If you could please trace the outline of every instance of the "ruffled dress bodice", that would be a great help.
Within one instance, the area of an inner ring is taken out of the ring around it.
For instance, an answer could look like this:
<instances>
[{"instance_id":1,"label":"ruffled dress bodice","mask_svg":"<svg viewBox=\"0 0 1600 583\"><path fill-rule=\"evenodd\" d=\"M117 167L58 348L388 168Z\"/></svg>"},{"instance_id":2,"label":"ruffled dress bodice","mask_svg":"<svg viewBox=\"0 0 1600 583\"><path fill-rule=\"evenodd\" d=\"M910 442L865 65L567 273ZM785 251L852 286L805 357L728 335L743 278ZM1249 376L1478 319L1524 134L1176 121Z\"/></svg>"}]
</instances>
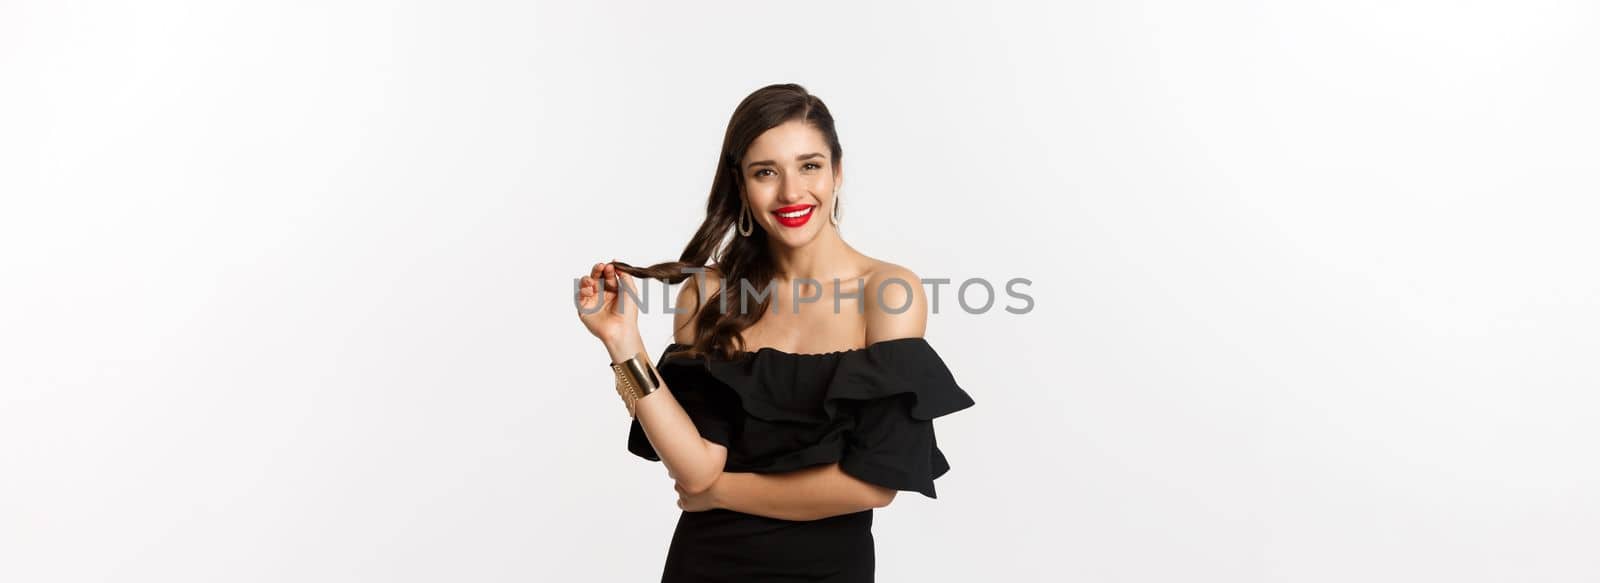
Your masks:
<instances>
[{"instance_id":1,"label":"ruffled dress bodice","mask_svg":"<svg viewBox=\"0 0 1600 583\"><path fill-rule=\"evenodd\" d=\"M867 482L937 498L933 481L951 468L937 445L932 420L974 405L974 401L956 383L945 363L922 337L879 341L864 348L819 354L795 354L767 348L741 353L731 360L670 355L688 346L671 343L657 364L658 372L705 439L728 447L725 471L768 473L792 471L819 464L838 462L842 471ZM636 418L631 422L628 450L647 460L660 461Z\"/></svg>"}]
</instances>

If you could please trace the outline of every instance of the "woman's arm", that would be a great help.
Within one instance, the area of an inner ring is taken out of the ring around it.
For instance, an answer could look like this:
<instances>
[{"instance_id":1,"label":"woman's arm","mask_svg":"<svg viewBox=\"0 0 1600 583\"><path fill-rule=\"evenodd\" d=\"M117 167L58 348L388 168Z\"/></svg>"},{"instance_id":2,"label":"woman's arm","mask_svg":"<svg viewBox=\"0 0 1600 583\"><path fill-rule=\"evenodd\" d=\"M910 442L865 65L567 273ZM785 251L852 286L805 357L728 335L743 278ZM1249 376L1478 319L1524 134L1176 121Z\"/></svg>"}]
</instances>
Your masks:
<instances>
[{"instance_id":1,"label":"woman's arm","mask_svg":"<svg viewBox=\"0 0 1600 583\"><path fill-rule=\"evenodd\" d=\"M647 438L667 469L669 476L682 488L691 492L705 491L718 478L726 461L726 449L723 445L711 442L701 436L696 425L673 395L663 380L659 388L637 401L635 408L636 417ZM636 332L631 338L605 343L613 362L620 362L645 350L642 341Z\"/></svg>"},{"instance_id":2,"label":"woman's arm","mask_svg":"<svg viewBox=\"0 0 1600 583\"><path fill-rule=\"evenodd\" d=\"M638 400L635 406L635 415L652 446L678 487L688 492L702 492L718 479L726 460L726 447L703 439L694 423L663 381L656 390ZM638 310L633 300L637 295L631 276L616 271L610 263L596 264L589 276L580 280L578 295L580 318L593 334L603 342L614 364L645 352L644 358L652 363L637 329ZM636 292L631 296L618 292L623 286Z\"/></svg>"},{"instance_id":3,"label":"woman's arm","mask_svg":"<svg viewBox=\"0 0 1600 583\"><path fill-rule=\"evenodd\" d=\"M836 462L789 472L767 474L739 472L724 472L705 493L689 495L680 500L680 506L688 510L719 508L784 520L808 521L888 506L895 496L894 490L863 481L843 472Z\"/></svg>"}]
</instances>

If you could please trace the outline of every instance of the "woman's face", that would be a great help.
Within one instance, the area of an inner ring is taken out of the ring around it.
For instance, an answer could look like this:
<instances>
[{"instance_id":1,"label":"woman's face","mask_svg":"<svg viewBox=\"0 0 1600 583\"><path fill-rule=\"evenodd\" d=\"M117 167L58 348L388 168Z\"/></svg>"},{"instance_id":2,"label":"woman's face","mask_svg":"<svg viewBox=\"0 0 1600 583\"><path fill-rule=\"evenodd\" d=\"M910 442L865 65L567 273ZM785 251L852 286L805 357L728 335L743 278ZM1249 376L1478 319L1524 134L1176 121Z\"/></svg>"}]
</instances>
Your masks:
<instances>
[{"instance_id":1,"label":"woman's face","mask_svg":"<svg viewBox=\"0 0 1600 583\"><path fill-rule=\"evenodd\" d=\"M745 200L756 222L767 231L771 242L793 248L804 246L825 229L833 228L828 219L833 209L835 193L842 176L820 131L802 121L790 121L768 130L759 136L746 151L740 170L745 191Z\"/></svg>"}]
</instances>

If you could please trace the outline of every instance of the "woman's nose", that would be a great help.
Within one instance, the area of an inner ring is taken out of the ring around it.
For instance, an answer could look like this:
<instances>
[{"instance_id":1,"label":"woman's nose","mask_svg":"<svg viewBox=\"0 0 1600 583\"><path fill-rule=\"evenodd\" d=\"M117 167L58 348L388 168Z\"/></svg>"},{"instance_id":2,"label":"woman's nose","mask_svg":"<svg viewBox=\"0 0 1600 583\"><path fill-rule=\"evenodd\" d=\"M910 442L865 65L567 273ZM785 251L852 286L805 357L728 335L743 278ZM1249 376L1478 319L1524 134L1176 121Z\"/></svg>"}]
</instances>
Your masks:
<instances>
[{"instance_id":1,"label":"woman's nose","mask_svg":"<svg viewBox=\"0 0 1600 583\"><path fill-rule=\"evenodd\" d=\"M779 201L783 203L788 204L799 202L804 200L809 196L809 192L804 188L798 185L791 186L787 186L780 191Z\"/></svg>"}]
</instances>

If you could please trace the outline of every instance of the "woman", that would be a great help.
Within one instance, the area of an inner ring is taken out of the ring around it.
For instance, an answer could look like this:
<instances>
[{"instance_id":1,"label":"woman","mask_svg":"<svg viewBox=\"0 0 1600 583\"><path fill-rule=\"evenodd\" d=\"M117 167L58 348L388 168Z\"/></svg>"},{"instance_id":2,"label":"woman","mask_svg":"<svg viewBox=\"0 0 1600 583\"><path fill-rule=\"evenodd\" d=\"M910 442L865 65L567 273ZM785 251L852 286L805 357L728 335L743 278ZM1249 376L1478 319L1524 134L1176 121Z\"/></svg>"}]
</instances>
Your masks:
<instances>
[{"instance_id":1,"label":"woman","mask_svg":"<svg viewBox=\"0 0 1600 583\"><path fill-rule=\"evenodd\" d=\"M632 420L628 449L637 456L664 464L679 490L681 514L667 554L662 581L872 581L874 571L872 509L886 507L901 489L935 497L933 479L950 469L934 440L932 419L974 405L924 339L927 306L919 278L905 268L864 255L847 244L838 231L842 152L826 105L796 84L766 86L744 99L729 122L704 221L678 261L641 268L618 262L596 264L580 281L577 296L581 321L606 347ZM677 298L674 340L653 368L638 332L633 275L679 283L698 273L693 285L684 284Z\"/></svg>"}]
</instances>

